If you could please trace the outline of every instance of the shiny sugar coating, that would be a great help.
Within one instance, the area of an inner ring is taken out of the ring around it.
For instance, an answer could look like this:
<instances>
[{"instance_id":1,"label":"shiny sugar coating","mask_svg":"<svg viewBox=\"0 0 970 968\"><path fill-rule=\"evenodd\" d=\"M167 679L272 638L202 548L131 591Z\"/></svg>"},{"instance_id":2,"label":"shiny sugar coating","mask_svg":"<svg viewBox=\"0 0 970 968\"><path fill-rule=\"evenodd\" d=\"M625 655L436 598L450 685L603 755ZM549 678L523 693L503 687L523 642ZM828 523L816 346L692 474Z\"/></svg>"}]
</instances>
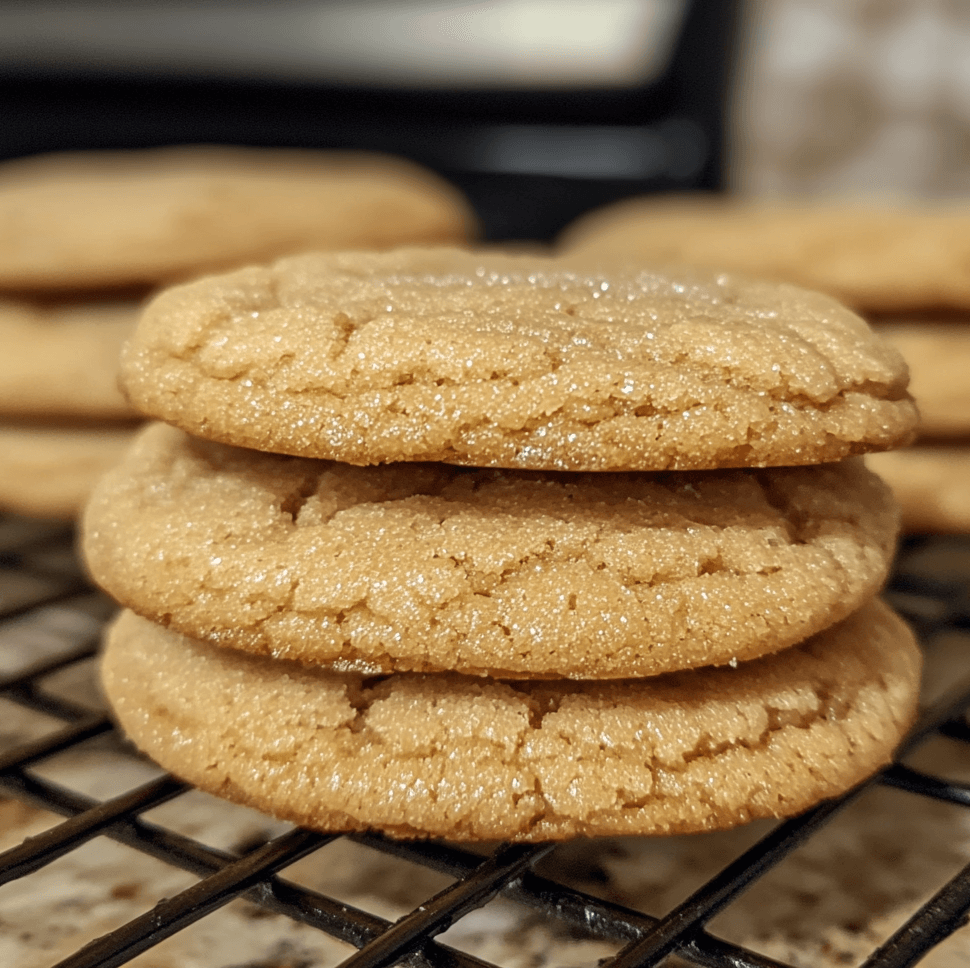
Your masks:
<instances>
[{"instance_id":1,"label":"shiny sugar coating","mask_svg":"<svg viewBox=\"0 0 970 968\"><path fill-rule=\"evenodd\" d=\"M421 460L483 466L571 471L650 470L808 464L896 446L910 437L917 419L902 358L858 317L822 294L698 270L592 272L541 256L406 248L389 253L309 254L169 289L149 305L123 357L123 384L134 406L199 436L261 450L361 464Z\"/></svg>"},{"instance_id":2,"label":"shiny sugar coating","mask_svg":"<svg viewBox=\"0 0 970 968\"><path fill-rule=\"evenodd\" d=\"M897 510L887 487L857 459L818 467L750 469L672 473L565 474L408 463L372 467L264 454L192 438L171 427L156 425L144 431L130 453L99 485L84 516L82 544L90 572L118 601L149 618L220 646L374 673L453 670L478 676L603 678L656 675L667 671L740 661L787 648L843 618L879 591L889 569L898 525Z\"/></svg>"}]
</instances>

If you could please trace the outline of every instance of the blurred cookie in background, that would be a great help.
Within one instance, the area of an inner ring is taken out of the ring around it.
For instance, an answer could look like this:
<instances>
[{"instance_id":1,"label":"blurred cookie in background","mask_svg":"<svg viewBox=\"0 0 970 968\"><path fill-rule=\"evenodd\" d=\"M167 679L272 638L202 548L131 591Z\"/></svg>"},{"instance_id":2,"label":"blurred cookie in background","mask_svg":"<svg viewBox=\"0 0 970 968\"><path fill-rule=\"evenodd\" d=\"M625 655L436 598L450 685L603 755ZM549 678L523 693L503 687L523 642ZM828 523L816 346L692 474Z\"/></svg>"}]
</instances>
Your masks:
<instances>
[{"instance_id":1,"label":"blurred cookie in background","mask_svg":"<svg viewBox=\"0 0 970 968\"><path fill-rule=\"evenodd\" d=\"M122 346L134 327L140 305L134 298L72 301L13 300L0 298L0 337L5 351L0 357L0 417L62 419L66 418L114 420L135 419L136 413L127 403L118 386L116 370Z\"/></svg>"},{"instance_id":2,"label":"blurred cookie in background","mask_svg":"<svg viewBox=\"0 0 970 968\"><path fill-rule=\"evenodd\" d=\"M654 265L658 263L686 263L799 285L828 293L861 314L913 313L929 309L964 310L970 307L970 204L961 206L868 200L864 198L785 201L706 195L660 196L630 198L587 214L566 228L557 245L561 251L596 261L627 261Z\"/></svg>"},{"instance_id":3,"label":"blurred cookie in background","mask_svg":"<svg viewBox=\"0 0 970 968\"><path fill-rule=\"evenodd\" d=\"M960 446L918 447L867 456L867 465L888 483L901 507L904 530L913 533L970 533L970 442Z\"/></svg>"},{"instance_id":4,"label":"blurred cookie in background","mask_svg":"<svg viewBox=\"0 0 970 968\"><path fill-rule=\"evenodd\" d=\"M970 447L970 308L966 318L931 317L911 320L902 318L883 323L878 317L871 322L900 351L910 367L911 378L910 389L918 403L920 414L920 434L923 439L962 439Z\"/></svg>"},{"instance_id":5,"label":"blurred cookie in background","mask_svg":"<svg viewBox=\"0 0 970 968\"><path fill-rule=\"evenodd\" d=\"M92 426L28 425L0 424L0 510L31 517L71 520L79 513L96 483L104 473L120 461L135 432L132 424Z\"/></svg>"},{"instance_id":6,"label":"blurred cookie in background","mask_svg":"<svg viewBox=\"0 0 970 968\"><path fill-rule=\"evenodd\" d=\"M474 214L459 192L433 173L404 160L365 153L198 146L131 151L51 154L7 162L0 170L0 288L34 290L158 285L202 274L311 249L389 248L406 243L467 242L475 233Z\"/></svg>"},{"instance_id":7,"label":"blurred cookie in background","mask_svg":"<svg viewBox=\"0 0 970 968\"><path fill-rule=\"evenodd\" d=\"M386 248L402 243L468 242L476 231L475 215L460 193L435 174L402 159L364 153L190 146L149 150L52 154L8 161L0 165L0 336L7 351L0 363L0 418L13 425L0 430L5 483L0 490L1 509L36 516L71 517L84 502L91 485L121 451L134 415L117 386L117 370L122 345L132 331L144 297L170 281L307 249Z\"/></svg>"}]
</instances>

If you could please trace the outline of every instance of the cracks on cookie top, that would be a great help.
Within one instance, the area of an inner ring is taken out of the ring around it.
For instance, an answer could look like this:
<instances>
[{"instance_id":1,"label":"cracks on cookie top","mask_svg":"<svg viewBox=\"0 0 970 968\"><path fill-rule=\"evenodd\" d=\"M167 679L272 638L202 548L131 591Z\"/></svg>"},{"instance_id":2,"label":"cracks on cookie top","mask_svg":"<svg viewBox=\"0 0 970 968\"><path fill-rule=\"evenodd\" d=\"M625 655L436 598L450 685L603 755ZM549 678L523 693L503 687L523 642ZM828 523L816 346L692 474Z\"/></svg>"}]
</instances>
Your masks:
<instances>
[{"instance_id":1,"label":"cracks on cookie top","mask_svg":"<svg viewBox=\"0 0 970 968\"><path fill-rule=\"evenodd\" d=\"M555 541L547 541L542 550L536 550L492 572L475 571L466 567L465 572L474 589L473 594L486 595L520 576L535 572L538 567L549 564L575 565L586 564L593 573L610 571L610 564L597 549L602 537L598 535L587 543L582 552L570 554L558 561ZM729 566L723 557L723 551L719 549L712 554L699 556L695 567L684 567L681 571L670 574L658 568L647 578L625 569L614 563L614 576L619 586L628 590L645 587L651 588L690 581L699 577L717 574L726 574L738 577L746 575L770 575L783 570L781 565L761 565L745 571ZM564 609L568 612L577 612L579 596L575 591L565 595ZM715 533L726 529L722 527L704 525ZM463 565L457 558L451 558L456 564Z\"/></svg>"},{"instance_id":2,"label":"cracks on cookie top","mask_svg":"<svg viewBox=\"0 0 970 968\"><path fill-rule=\"evenodd\" d=\"M758 742L752 743L740 738L716 739L707 731L702 733L692 748L683 752L679 764L664 761L664 768L671 772L677 772L688 767L694 760L714 758L728 751L739 747L749 749L757 748L766 744L769 730L765 730L761 735Z\"/></svg>"},{"instance_id":3,"label":"cracks on cookie top","mask_svg":"<svg viewBox=\"0 0 970 968\"><path fill-rule=\"evenodd\" d=\"M235 310L236 314L244 320L248 309L257 313L283 307L280 291L282 281L277 272L263 270L257 280L252 280L247 288L251 290L247 302L231 308L227 312ZM352 321L345 311L335 313L334 319L337 338L338 350L347 343L354 331L362 325L361 319ZM579 311L585 306L568 303L557 305L559 313L568 318L580 317L585 318L589 313ZM858 392L879 394L887 392L879 385L863 382L857 385ZM291 299L286 301L293 304L292 308L297 310L301 308L298 301ZM890 395L904 393L898 388L888 391ZM718 382L723 382L723 373L717 376ZM597 291L592 294L598 298L602 293ZM595 312L591 318L599 318ZM217 323L209 323L210 328Z\"/></svg>"},{"instance_id":4,"label":"cracks on cookie top","mask_svg":"<svg viewBox=\"0 0 970 968\"><path fill-rule=\"evenodd\" d=\"M680 400L668 406L661 405L654 399L631 400L617 393L610 393L595 400L596 406L607 406L612 413L590 423L597 423L618 417L632 416L642 419L673 419L692 409L716 405L722 388L749 393L791 413L815 413L824 415L845 406L851 396L863 396L880 402L901 403L910 399L908 392L896 386L865 381L851 384L839 389L826 399L816 399L802 393L794 393L783 387L755 390L730 380L727 370L700 378L702 385L711 391L696 393L693 400ZM295 396L329 396L349 404L357 400L361 394L370 394L379 389L405 390L409 388L456 388L469 391L478 386L505 386L513 390L527 389L561 370L566 362L561 355L549 349L543 349L548 365L539 373L512 374L505 368L494 368L487 378L470 381L435 372L430 366L415 367L410 373L391 377L364 391L355 392L351 389L359 373L355 368L335 383L347 383L348 389L341 391L325 384L285 390ZM207 374L211 380L222 382L237 383L266 391L277 382L276 375L284 367L278 362L261 377L248 372L232 375ZM523 425L524 429L534 430L561 414L562 405L531 417ZM422 402L400 399L394 401L398 413L425 417L425 408ZM462 426L466 433L489 426L492 422L486 414ZM579 387L567 396L569 400L586 399ZM345 354L348 346L342 345L337 352L337 360Z\"/></svg>"},{"instance_id":5,"label":"cracks on cookie top","mask_svg":"<svg viewBox=\"0 0 970 968\"><path fill-rule=\"evenodd\" d=\"M361 734L367 727L368 715L374 703L387 698L393 688L393 681L385 674L384 676L348 677L345 693L346 698L354 711L354 717L343 726L352 734Z\"/></svg>"},{"instance_id":6,"label":"cracks on cookie top","mask_svg":"<svg viewBox=\"0 0 970 968\"><path fill-rule=\"evenodd\" d=\"M319 475L315 473L306 473L292 490L280 499L280 512L284 515L289 515L292 522L297 523L301 511L311 496L316 493L319 487Z\"/></svg>"},{"instance_id":7,"label":"cracks on cookie top","mask_svg":"<svg viewBox=\"0 0 970 968\"><path fill-rule=\"evenodd\" d=\"M739 748L753 751L764 751L769 747L775 735L790 729L807 730L821 723L835 724L846 721L856 709L858 695L840 695L830 682L818 681L810 688L816 700L813 708L801 710L765 703L763 708L767 716L767 724L757 738L753 741L740 737L721 739L706 731L701 734L693 746L680 755L680 762L664 762L662 768L672 773L684 772L695 760L714 759L723 754Z\"/></svg>"},{"instance_id":8,"label":"cracks on cookie top","mask_svg":"<svg viewBox=\"0 0 970 968\"><path fill-rule=\"evenodd\" d=\"M383 649L366 648L362 654L369 660L389 667L397 663L396 655L401 649L401 641L394 645L388 635L407 642L412 636L400 624L398 616L374 609L365 594L350 608L341 609L329 614L334 623L333 658L343 656L350 662L358 652L358 647L351 644L354 639L353 628L372 624L383 640ZM527 575L546 564L554 554L554 549L547 546L543 551L508 563L487 579L482 575L475 581L475 572L466 571L473 587L431 607L430 628L440 626L442 610L474 601L475 597L489 598L498 588L521 575ZM645 586L655 588L689 582L692 578L729 571L718 551L713 555L700 561L695 572L672 576L656 575L647 583L633 575L618 576L619 587L632 591ZM522 662L527 660L532 639L510 621L510 616L501 615L487 621L488 627L500 633L510 645L514 644ZM294 609L292 604L299 582L295 580L285 600L276 604L273 612L254 625L256 632L280 615ZM580 594L571 591L564 599L564 611L572 613L578 611ZM464 653L464 636L444 625L445 637L454 641L459 653ZM482 656L470 661L475 667L493 665L495 661ZM587 563L596 570L605 570L606 562L586 557ZM765 575L778 571L780 567L762 567L751 574ZM567 564L584 560L581 556L566 560ZM681 617L681 623L687 623L686 611ZM274 638L274 632L263 633L269 638ZM460 564L456 558L450 557L450 561Z\"/></svg>"},{"instance_id":9,"label":"cracks on cookie top","mask_svg":"<svg viewBox=\"0 0 970 968\"><path fill-rule=\"evenodd\" d=\"M510 793L511 804L517 807L524 800L529 799L536 803L536 812L533 817L526 821L527 826L530 830L545 815L541 808L541 804L543 800L539 776L533 775L529 777L514 776L512 783Z\"/></svg>"},{"instance_id":10,"label":"cracks on cookie top","mask_svg":"<svg viewBox=\"0 0 970 968\"><path fill-rule=\"evenodd\" d=\"M659 823L682 823L676 808L672 814L663 812L663 804L677 804L680 786L676 783L664 783L664 774L674 778L679 771L660 764L652 759L643 764L656 782L651 792L625 787L621 781L615 788L615 807L606 808L594 807L584 811L557 810L558 797L543 787L542 778L544 774L542 765L522 756L524 746L521 742L502 759L511 767L515 782L506 792L510 804L514 807L524 806L518 836L526 837L546 823L555 828L564 824L571 828L588 824L596 827L598 816L610 816L615 808L623 811L640 811L656 806L661 808ZM700 786L692 794L692 800L705 805L704 813L736 822L738 813L735 808L722 802L723 797ZM467 831L473 836L484 836L473 815L459 819L457 829ZM421 789L431 803L439 803L444 799L433 781ZM425 758L425 754L416 752L406 756L409 766ZM376 684L375 693L386 689L385 680ZM810 769L806 770L824 782L827 778ZM800 723L781 724L780 728L800 727ZM362 708L361 699L354 699L354 708ZM417 835L427 835L427 829L416 830ZM577 806L582 807L581 791L577 790L580 796ZM582 761L576 761L577 769L582 770ZM796 748L795 756L805 760ZM362 682L362 692L369 687ZM781 719L788 713L783 709ZM812 767L806 760L805 767Z\"/></svg>"},{"instance_id":11,"label":"cracks on cookie top","mask_svg":"<svg viewBox=\"0 0 970 968\"><path fill-rule=\"evenodd\" d=\"M848 697L841 694L836 683L826 678L821 678L816 683L814 691L819 703L819 719L828 722L842 722L854 710L857 697L853 696Z\"/></svg>"},{"instance_id":12,"label":"cracks on cookie top","mask_svg":"<svg viewBox=\"0 0 970 968\"><path fill-rule=\"evenodd\" d=\"M788 544L801 546L809 543L817 529L809 513L795 500L788 486L788 478L781 479L770 471L755 470L752 475L757 482L766 504L778 512L778 524L786 530Z\"/></svg>"},{"instance_id":13,"label":"cracks on cookie top","mask_svg":"<svg viewBox=\"0 0 970 968\"><path fill-rule=\"evenodd\" d=\"M374 401L352 393L337 393L317 387L290 391L296 399L333 400L329 407L362 405L354 412L367 416L367 434L372 434L381 420L420 422L445 420L448 424L460 415L460 422L449 429L451 441L433 446L416 436L408 446L408 458L441 459L445 454L460 462L479 463L499 448L513 465L573 468L576 453L611 438L610 421L629 417L646 423L646 436L639 430L637 448L645 449L658 466L664 455L654 453L670 435L680 433L684 409L680 405L668 407L642 401L620 400L614 395L596 401L596 407L607 406L609 415L591 412L585 421L567 414L560 405L548 412L517 416L518 429L504 428L487 414L466 415L467 408L456 402L462 413L439 413L440 399L430 411L419 374L410 374L394 388L396 399L380 403L384 416L373 411ZM842 391L824 405L804 400L774 400L765 395L764 406L775 409L777 418L789 424L793 419L815 421L810 428L814 434L826 433L825 450L828 460L873 449L873 445L847 439L852 433L829 425L846 406L852 413L857 406L848 398L854 391ZM765 411L764 426L739 428L748 437L731 451L719 446L716 459L721 465L773 462L769 414ZM306 447L305 430L285 431L276 445L282 448ZM693 457L685 461L672 452L667 456L666 467L679 469L702 466L715 458L701 461ZM248 396L255 390L275 396L283 390L251 376L245 380ZM623 426L617 454L623 455L630 448L623 442L631 429ZM892 431L898 436L909 416L902 412ZM363 437L356 430L348 439L348 446L358 448ZM530 384L532 377L518 378L519 389L506 382L513 393ZM621 456L610 458L602 469L616 468ZM696 407L716 405L716 400L697 400ZM336 440L332 456L339 456L343 444ZM879 393L869 395L868 399L879 400ZM580 400L583 394L573 394L571 400ZM820 445L813 444L809 458Z\"/></svg>"},{"instance_id":14,"label":"cracks on cookie top","mask_svg":"<svg viewBox=\"0 0 970 968\"><path fill-rule=\"evenodd\" d=\"M187 361L194 359L211 344L217 333L245 333L245 320L257 319L261 314L283 308L284 304L281 295L281 283L275 272L265 269L242 269L232 275L233 282L241 276L250 276L245 300L241 299L239 291L231 290L228 296L222 292L222 308L208 317L195 315L197 332L191 345L187 345L182 353L176 354L176 358ZM170 299L181 296L182 291L191 292L205 288L205 283L200 281L170 290L172 296L164 293L159 298L159 305L167 306ZM164 312L158 322L165 323L169 314ZM258 273L258 281L251 278L253 273Z\"/></svg>"},{"instance_id":15,"label":"cracks on cookie top","mask_svg":"<svg viewBox=\"0 0 970 968\"><path fill-rule=\"evenodd\" d=\"M555 540L550 538L545 544L491 572L476 572L458 555L441 555L455 567L464 569L470 584L468 589L444 601L430 605L433 620L445 608L473 601L472 595L488 596L499 586L549 563L557 563L559 555ZM727 568L720 549L698 560L696 570L688 569L682 574L653 576L648 580L630 573L616 575L619 584L628 590L644 586L652 588L726 571L734 575L741 572ZM281 586L273 588L274 612L250 626L249 638L258 637L262 628L285 612L294 611L292 605L299 581L294 578L282 602L276 596ZM408 637L409 633L396 615L371 611L365 592L354 607L356 620L361 618L361 610L366 610L375 621L391 631L378 633ZM497 622L489 621L489 628L498 630L510 641L521 643L523 657L529 653L527 629L515 626L506 613ZM603 553L597 552L595 539L580 552L563 557L561 561L569 566L585 561L592 570L605 569ZM335 638L349 644L354 637L353 629L345 627L350 610L342 610L333 617L337 627ZM302 488L283 500L287 514L297 512L305 500L305 491L312 491L307 477ZM582 603L582 589L564 589L563 612L575 612ZM394 664L390 656L401 646L386 638L379 651L383 663ZM269 629L262 636L269 649L279 633ZM749 572L763 575L778 571L776 566L763 566ZM483 657L473 661L476 666L494 664L494 658ZM326 608L302 611L304 616L313 612L330 618ZM844 570L836 557L829 556L840 574ZM371 651L367 647L362 654L369 656ZM335 640L329 647L340 648ZM452 634L448 628L444 634Z\"/></svg>"},{"instance_id":16,"label":"cracks on cookie top","mask_svg":"<svg viewBox=\"0 0 970 968\"><path fill-rule=\"evenodd\" d=\"M242 631L247 640L264 640L265 644L258 651L278 657L292 658L292 655L283 655L281 651L271 646L272 638L265 635L265 627L275 618L293 612L295 598L300 585L300 578L290 578L289 584L282 596L276 595L273 600L273 607L268 613L245 628L240 627L235 631ZM228 639L232 638L232 633L227 630L222 632L220 636ZM209 639L218 644L214 638Z\"/></svg>"},{"instance_id":17,"label":"cracks on cookie top","mask_svg":"<svg viewBox=\"0 0 970 968\"><path fill-rule=\"evenodd\" d=\"M452 443L435 454L460 463L474 463L497 451L513 467L574 471L585 448L612 446L610 423L628 415L648 423L649 430L641 434L633 457L622 457L623 461L649 459L656 471L709 469L713 466L728 467L765 466L776 462L776 422L770 420L757 427L737 427L737 433L744 435L746 441L726 446L723 442L698 455L680 453L675 447L677 426L683 420L683 412L676 408L661 411L651 406L637 416L627 403L610 416L586 422L571 418L561 418L559 411L523 420L518 430L501 429L488 419L464 423L457 429ZM867 453L888 446L889 436L882 445L866 440L852 440L825 421L834 406L824 410L812 406L796 412L810 424L806 429L816 435L811 445L799 446L793 441L783 450L790 464L817 463L819 459L834 460ZM596 470L622 470L621 457L598 458L583 454L583 469L589 469L590 463L600 463ZM619 455L627 454L632 448L620 443L615 449ZM789 406L790 415L798 409Z\"/></svg>"},{"instance_id":18,"label":"cracks on cookie top","mask_svg":"<svg viewBox=\"0 0 970 968\"><path fill-rule=\"evenodd\" d=\"M617 790L617 802L620 810L642 810L647 808L661 799L652 793L647 793L637 794L632 791L621 788Z\"/></svg>"},{"instance_id":19,"label":"cracks on cookie top","mask_svg":"<svg viewBox=\"0 0 970 968\"><path fill-rule=\"evenodd\" d=\"M544 718L560 710L563 698L575 689L569 681L557 681L555 685L539 680L518 680L513 679L504 681L504 685L520 698L527 708L529 725L534 731L542 728ZM524 745L524 736L519 743L517 749L521 750Z\"/></svg>"},{"instance_id":20,"label":"cracks on cookie top","mask_svg":"<svg viewBox=\"0 0 970 968\"><path fill-rule=\"evenodd\" d=\"M621 811L640 811L676 801L679 794L664 781L665 776L672 778L688 771L692 762L703 759L715 762L720 755L739 748L755 751L766 748L776 732L788 729L808 729L824 718L822 714L798 714L790 710L768 707L769 726L755 742L740 740L716 743L708 732L703 734L692 751L687 752L680 763L661 762L653 755L639 765L654 780L649 791L630 790L621 785L616 788L614 806L605 811L610 815L615 808ZM603 812L602 808L592 808L581 817L560 814L554 805L558 798L547 793L543 788L540 770L536 777L535 795L544 804L529 829L534 829L545 820L554 823L568 819L572 822L595 824L597 816ZM692 795L697 803L703 803L711 817L720 817L732 825L736 822L736 809L727 807L712 792L700 787ZM631 750L616 750L600 744L601 753L609 759L629 760ZM818 771L809 770L817 780L826 780L824 776L816 775ZM531 724L534 729L542 729L540 720ZM563 741L569 744L568 736L562 735Z\"/></svg>"},{"instance_id":21,"label":"cracks on cookie top","mask_svg":"<svg viewBox=\"0 0 970 968\"><path fill-rule=\"evenodd\" d=\"M736 572L727 568L723 559L721 552L717 552L715 555L706 557L699 561L697 569L697 576L711 575L726 571L730 573L736 574Z\"/></svg>"},{"instance_id":22,"label":"cracks on cookie top","mask_svg":"<svg viewBox=\"0 0 970 968\"><path fill-rule=\"evenodd\" d=\"M351 337L360 325L344 312L340 311L333 316L332 323L335 334L331 351L331 357L338 357L344 353Z\"/></svg>"}]
</instances>

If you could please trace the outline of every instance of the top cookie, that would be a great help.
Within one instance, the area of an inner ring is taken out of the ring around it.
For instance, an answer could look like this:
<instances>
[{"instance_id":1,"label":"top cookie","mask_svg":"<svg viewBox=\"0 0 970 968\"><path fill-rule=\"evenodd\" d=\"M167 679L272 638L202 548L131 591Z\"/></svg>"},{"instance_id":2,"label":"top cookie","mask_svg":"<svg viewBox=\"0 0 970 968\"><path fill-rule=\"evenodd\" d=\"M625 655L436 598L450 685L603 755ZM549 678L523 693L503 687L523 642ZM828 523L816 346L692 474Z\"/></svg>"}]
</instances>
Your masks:
<instances>
[{"instance_id":1,"label":"top cookie","mask_svg":"<svg viewBox=\"0 0 970 968\"><path fill-rule=\"evenodd\" d=\"M545 470L649 470L809 464L891 447L909 438L916 421L902 357L856 316L822 294L687 269L664 273L623 268L606 273L578 270L554 259L441 249L407 249L386 253L309 254L170 289L149 304L122 358L122 383L135 407L203 437L260 450L364 464L410 460Z\"/></svg>"},{"instance_id":2,"label":"top cookie","mask_svg":"<svg viewBox=\"0 0 970 968\"><path fill-rule=\"evenodd\" d=\"M405 243L461 242L470 237L474 221L469 208L456 189L428 171L403 160L373 154L198 146L126 152L59 154L17 160L0 165L0 288L24 290L152 285L310 249L388 248Z\"/></svg>"},{"instance_id":3,"label":"top cookie","mask_svg":"<svg viewBox=\"0 0 970 968\"><path fill-rule=\"evenodd\" d=\"M559 241L563 250L598 257L617 257L651 264L657 261L682 261L788 282L827 292L860 312L895 312L926 308L969 308L970 300L970 209L862 204L781 204L699 196L683 198L636 198L594 211L569 227Z\"/></svg>"}]
</instances>

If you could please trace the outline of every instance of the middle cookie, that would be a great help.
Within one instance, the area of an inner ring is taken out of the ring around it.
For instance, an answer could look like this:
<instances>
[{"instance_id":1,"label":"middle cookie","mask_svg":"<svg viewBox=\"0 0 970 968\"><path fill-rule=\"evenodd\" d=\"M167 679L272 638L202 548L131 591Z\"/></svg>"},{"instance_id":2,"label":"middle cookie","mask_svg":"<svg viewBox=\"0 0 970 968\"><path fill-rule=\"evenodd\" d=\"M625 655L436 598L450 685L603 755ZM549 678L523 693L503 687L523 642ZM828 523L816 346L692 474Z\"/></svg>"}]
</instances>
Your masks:
<instances>
[{"instance_id":1,"label":"middle cookie","mask_svg":"<svg viewBox=\"0 0 970 968\"><path fill-rule=\"evenodd\" d=\"M407 463L370 467L260 453L192 438L163 424L144 430L124 463L101 481L85 515L82 540L90 571L109 593L137 613L199 639L248 651L366 672L449 670L506 677L633 678L752 658L793 645L850 614L875 593L886 577L899 522L889 489L858 460L808 467L673 473L564 474Z\"/></svg>"}]
</instances>

